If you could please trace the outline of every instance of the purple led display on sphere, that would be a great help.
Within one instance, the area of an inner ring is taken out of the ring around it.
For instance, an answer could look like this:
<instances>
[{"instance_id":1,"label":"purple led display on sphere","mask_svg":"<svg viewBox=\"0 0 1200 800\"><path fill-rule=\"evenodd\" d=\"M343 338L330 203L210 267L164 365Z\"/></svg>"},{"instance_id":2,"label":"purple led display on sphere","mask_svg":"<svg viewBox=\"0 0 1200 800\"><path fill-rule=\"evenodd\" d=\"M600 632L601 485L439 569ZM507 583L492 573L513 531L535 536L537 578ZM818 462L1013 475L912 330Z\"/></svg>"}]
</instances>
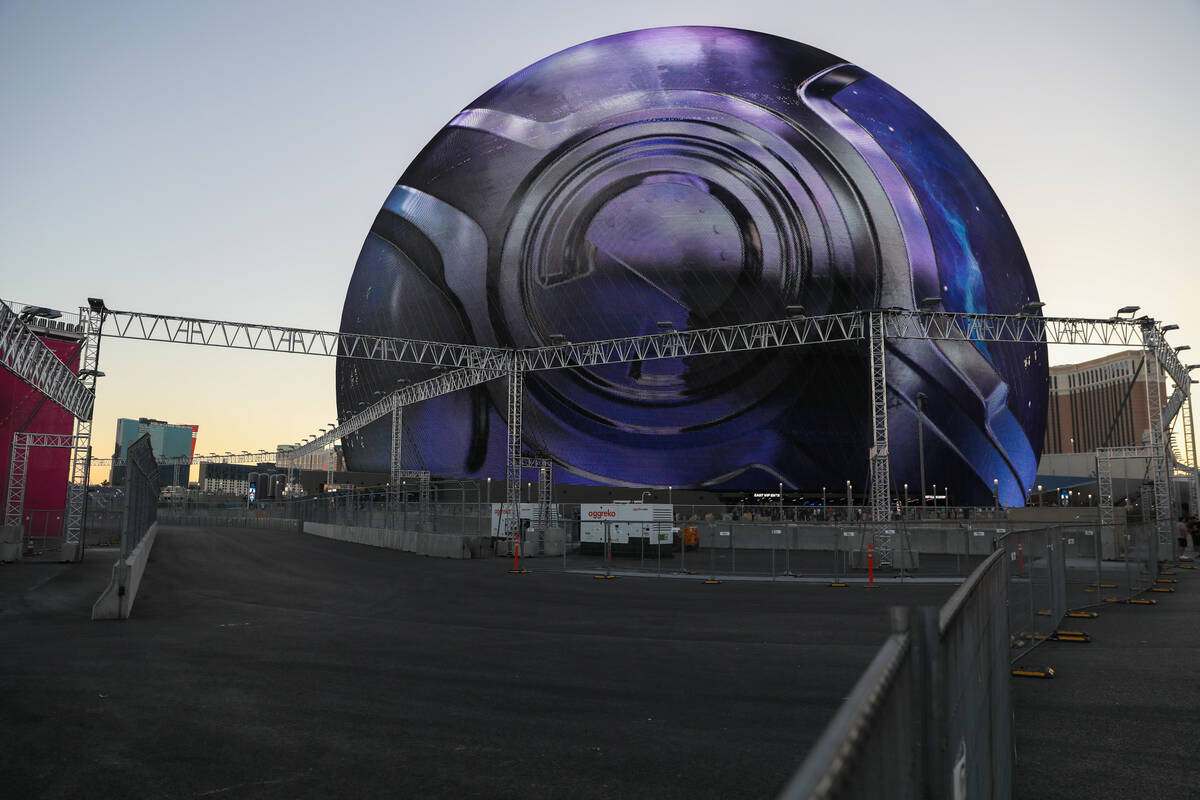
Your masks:
<instances>
[{"instance_id":1,"label":"purple led display on sphere","mask_svg":"<svg viewBox=\"0 0 1200 800\"><path fill-rule=\"evenodd\" d=\"M341 330L440 341L523 347L550 344L552 335L576 342L657 332L664 322L679 330L783 318L791 305L815 315L879 307L913 308L933 296L944 310L1015 314L1038 296L1020 241L994 192L961 148L921 109L880 79L825 52L778 37L732 29L687 27L644 30L595 40L547 57L500 83L462 111L424 148L397 183L371 227L347 292ZM642 362L528 374L524 417L526 446L554 458L557 481L635 486L842 488L866 486L871 411L866 347L853 343ZM1020 503L1033 480L1045 425L1047 370L1045 346L894 340L886 352L893 480L917 488L917 393L925 393L926 482L947 486L960 502L990 502L993 478L1005 503ZM406 408L403 466L454 476L504 475L505 388L502 380ZM338 359L338 412L351 414L375 394L433 374L427 367ZM391 422L384 418L345 441L348 463L355 470L387 471Z\"/></svg>"}]
</instances>

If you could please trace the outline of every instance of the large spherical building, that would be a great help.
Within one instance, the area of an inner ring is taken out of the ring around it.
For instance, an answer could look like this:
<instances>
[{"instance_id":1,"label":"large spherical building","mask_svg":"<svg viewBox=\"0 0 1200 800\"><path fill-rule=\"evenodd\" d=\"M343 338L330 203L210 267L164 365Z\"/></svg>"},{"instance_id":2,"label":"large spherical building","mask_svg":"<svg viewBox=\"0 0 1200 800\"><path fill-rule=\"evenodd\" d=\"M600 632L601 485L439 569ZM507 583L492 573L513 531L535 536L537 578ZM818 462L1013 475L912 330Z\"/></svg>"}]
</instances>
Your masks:
<instances>
[{"instance_id":1,"label":"large spherical building","mask_svg":"<svg viewBox=\"0 0 1200 800\"><path fill-rule=\"evenodd\" d=\"M501 82L452 119L405 170L371 227L346 294L342 330L422 339L521 347L549 344L555 334L576 342L656 332L661 322L685 329L781 318L792 305L811 315L880 307L917 308L923 300L947 311L1016 313L1038 295L1016 232L987 181L954 140L916 105L880 79L828 53L780 37L729 29L688 27L644 30L598 39L550 56ZM857 343L646 362L529 374L525 402L525 441L560 464L555 480L641 486L843 488L865 486L871 427L867 348ZM887 376L894 481L917 486L917 396L924 393L926 483L951 486L955 501L984 502L998 479L1003 502L1019 503L1034 478L1045 418L1047 368L1044 346L907 340L889 342ZM457 476L503 475L505 429L503 380L406 409L405 465ZM341 359L337 371L338 411L350 414L380 391L430 375L429 368ZM384 418L344 443L354 470L387 470L390 423Z\"/></svg>"}]
</instances>

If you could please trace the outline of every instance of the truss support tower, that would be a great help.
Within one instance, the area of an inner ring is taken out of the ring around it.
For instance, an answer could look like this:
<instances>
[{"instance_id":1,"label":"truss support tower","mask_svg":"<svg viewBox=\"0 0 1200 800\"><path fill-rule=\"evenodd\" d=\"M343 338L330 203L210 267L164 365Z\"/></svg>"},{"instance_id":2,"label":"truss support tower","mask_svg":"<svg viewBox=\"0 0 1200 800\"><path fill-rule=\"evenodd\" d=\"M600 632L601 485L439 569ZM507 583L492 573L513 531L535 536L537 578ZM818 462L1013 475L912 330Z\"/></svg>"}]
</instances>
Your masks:
<instances>
[{"instance_id":1,"label":"truss support tower","mask_svg":"<svg viewBox=\"0 0 1200 800\"><path fill-rule=\"evenodd\" d=\"M871 378L872 418L872 445L869 452L870 498L870 508L875 555L881 567L892 567L893 535L885 526L891 512L890 493L890 467L888 443L888 429L886 365L886 340L884 328L884 312L872 311L869 315L869 351Z\"/></svg>"}]
</instances>

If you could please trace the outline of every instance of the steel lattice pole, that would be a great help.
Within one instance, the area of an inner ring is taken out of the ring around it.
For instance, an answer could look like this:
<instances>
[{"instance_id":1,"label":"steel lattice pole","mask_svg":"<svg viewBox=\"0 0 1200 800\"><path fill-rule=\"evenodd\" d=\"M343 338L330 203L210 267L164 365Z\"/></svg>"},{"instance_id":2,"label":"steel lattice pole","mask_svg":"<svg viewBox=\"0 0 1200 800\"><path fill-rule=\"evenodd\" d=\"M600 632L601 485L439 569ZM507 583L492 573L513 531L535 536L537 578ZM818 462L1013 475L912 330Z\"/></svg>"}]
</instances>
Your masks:
<instances>
[{"instance_id":1,"label":"steel lattice pole","mask_svg":"<svg viewBox=\"0 0 1200 800\"><path fill-rule=\"evenodd\" d=\"M519 353L512 352L508 366L507 407L508 430L507 435L506 497L505 534L512 538L514 550L518 547L518 540L520 528L520 497L524 366Z\"/></svg>"},{"instance_id":2,"label":"steel lattice pole","mask_svg":"<svg viewBox=\"0 0 1200 800\"><path fill-rule=\"evenodd\" d=\"M886 339L884 331L884 315L880 312L871 312L869 316L869 340L872 399L873 436L869 459L871 514L872 522L876 523L873 533L874 547L881 567L892 565L892 536L883 525L890 515L890 468L888 444L888 420L886 396Z\"/></svg>"},{"instance_id":3,"label":"steel lattice pole","mask_svg":"<svg viewBox=\"0 0 1200 800\"><path fill-rule=\"evenodd\" d=\"M1170 490L1163 430L1161 372L1157 349L1154 345L1154 337L1158 334L1151 320L1143 327L1147 377L1146 385L1148 417L1150 432L1150 460L1155 510L1155 525L1160 544L1172 545Z\"/></svg>"}]
</instances>

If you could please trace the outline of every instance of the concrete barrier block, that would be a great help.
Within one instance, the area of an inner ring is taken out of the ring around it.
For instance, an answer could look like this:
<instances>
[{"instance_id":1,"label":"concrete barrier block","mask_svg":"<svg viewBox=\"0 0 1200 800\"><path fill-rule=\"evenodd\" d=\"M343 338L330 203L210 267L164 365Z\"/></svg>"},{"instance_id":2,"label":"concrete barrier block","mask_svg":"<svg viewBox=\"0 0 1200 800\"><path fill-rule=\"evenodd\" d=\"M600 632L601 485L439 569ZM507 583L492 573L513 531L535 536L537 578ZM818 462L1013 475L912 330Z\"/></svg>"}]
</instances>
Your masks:
<instances>
[{"instance_id":1,"label":"concrete barrier block","mask_svg":"<svg viewBox=\"0 0 1200 800\"><path fill-rule=\"evenodd\" d=\"M154 522L138 545L125 560L118 559L114 566L110 582L93 606L92 620L111 619L125 619L129 617L157 534L159 522Z\"/></svg>"},{"instance_id":2,"label":"concrete barrier block","mask_svg":"<svg viewBox=\"0 0 1200 800\"><path fill-rule=\"evenodd\" d=\"M23 553L23 527L19 525L2 525L0 529L0 562L15 562L21 560Z\"/></svg>"}]
</instances>

